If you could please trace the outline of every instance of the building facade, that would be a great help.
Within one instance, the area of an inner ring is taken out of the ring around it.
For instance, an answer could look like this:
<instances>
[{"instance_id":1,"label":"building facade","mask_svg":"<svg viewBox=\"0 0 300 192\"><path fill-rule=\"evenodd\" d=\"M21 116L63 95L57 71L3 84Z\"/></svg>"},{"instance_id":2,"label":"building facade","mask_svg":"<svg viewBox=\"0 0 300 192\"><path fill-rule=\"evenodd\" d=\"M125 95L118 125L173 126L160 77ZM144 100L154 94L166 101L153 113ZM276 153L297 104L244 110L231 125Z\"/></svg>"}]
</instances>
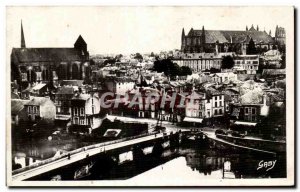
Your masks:
<instances>
[{"instance_id":1,"label":"building facade","mask_svg":"<svg viewBox=\"0 0 300 192\"><path fill-rule=\"evenodd\" d=\"M217 53L222 52L235 52L238 54L244 54L251 38L252 38L256 46L263 48L271 49L275 42L274 42L273 38L269 32L269 34L265 31L260 31L257 25L256 29L252 25L249 30L247 26L245 31L206 30L203 25L202 30L194 30L192 27L188 33L189 34L185 34L184 28L182 31L181 42L181 51L185 53L213 52ZM283 34L278 32L278 40L282 39ZM278 29L277 31L283 32Z\"/></svg>"},{"instance_id":2,"label":"building facade","mask_svg":"<svg viewBox=\"0 0 300 192\"><path fill-rule=\"evenodd\" d=\"M21 27L21 48L13 48L11 55L11 79L12 81L16 80L21 87L21 90L25 88L30 84L38 82L56 82L60 80L73 79L81 79L87 81L90 76L89 51L88 53L87 49L87 45L81 35L78 38L74 44L74 47L68 48L27 48L25 43L25 39L22 26Z\"/></svg>"}]
</instances>

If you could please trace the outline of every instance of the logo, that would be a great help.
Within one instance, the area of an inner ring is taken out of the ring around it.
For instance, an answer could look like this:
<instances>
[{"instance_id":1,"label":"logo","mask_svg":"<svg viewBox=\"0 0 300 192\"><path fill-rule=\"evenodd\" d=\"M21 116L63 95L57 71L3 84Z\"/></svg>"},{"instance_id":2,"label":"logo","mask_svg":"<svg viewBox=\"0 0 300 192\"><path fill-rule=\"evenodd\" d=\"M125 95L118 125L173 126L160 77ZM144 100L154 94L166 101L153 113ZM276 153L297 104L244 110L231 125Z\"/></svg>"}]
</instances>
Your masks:
<instances>
[{"instance_id":1,"label":"logo","mask_svg":"<svg viewBox=\"0 0 300 192\"><path fill-rule=\"evenodd\" d=\"M274 168L275 164L276 164L277 160L267 161L261 160L258 164L258 166L257 170L264 168L267 170L265 171L268 171Z\"/></svg>"}]
</instances>

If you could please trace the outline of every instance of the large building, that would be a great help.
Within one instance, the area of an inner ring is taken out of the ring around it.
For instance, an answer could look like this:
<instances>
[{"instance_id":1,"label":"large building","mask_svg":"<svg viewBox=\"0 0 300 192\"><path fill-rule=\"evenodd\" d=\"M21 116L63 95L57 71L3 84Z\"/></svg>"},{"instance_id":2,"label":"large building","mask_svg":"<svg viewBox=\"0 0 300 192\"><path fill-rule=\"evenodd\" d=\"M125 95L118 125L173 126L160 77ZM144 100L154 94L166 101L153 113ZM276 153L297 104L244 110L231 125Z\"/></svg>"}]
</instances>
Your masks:
<instances>
[{"instance_id":1,"label":"large building","mask_svg":"<svg viewBox=\"0 0 300 192\"><path fill-rule=\"evenodd\" d=\"M282 27L280 27L276 26L275 35L275 41L276 41L278 45L285 45L286 43L285 36L286 38L286 33L284 28Z\"/></svg>"},{"instance_id":2,"label":"large building","mask_svg":"<svg viewBox=\"0 0 300 192\"><path fill-rule=\"evenodd\" d=\"M11 55L11 77L12 81L16 80L22 89L26 88L30 84L38 82L56 82L62 80L78 79L79 80L88 80L90 76L89 51L88 53L87 49L87 45L81 35L79 36L74 45L74 47L66 48L26 48L25 40L22 23L21 26L21 48L13 48Z\"/></svg>"},{"instance_id":3,"label":"large building","mask_svg":"<svg viewBox=\"0 0 300 192\"><path fill-rule=\"evenodd\" d=\"M247 26L245 31L206 30L202 26L202 30L194 30L192 27L186 35L184 29L182 30L181 45L181 51L185 53L192 53L209 52L213 53L226 52L234 52L238 54L246 54L246 50L249 43L250 39L253 39L255 45L261 48L271 49L277 40L281 42L283 41L285 33L283 34L284 28L276 28L277 39L273 40L275 39L271 36L271 30L268 34L266 31L260 31L258 25L256 29L252 25L249 30Z\"/></svg>"}]
</instances>

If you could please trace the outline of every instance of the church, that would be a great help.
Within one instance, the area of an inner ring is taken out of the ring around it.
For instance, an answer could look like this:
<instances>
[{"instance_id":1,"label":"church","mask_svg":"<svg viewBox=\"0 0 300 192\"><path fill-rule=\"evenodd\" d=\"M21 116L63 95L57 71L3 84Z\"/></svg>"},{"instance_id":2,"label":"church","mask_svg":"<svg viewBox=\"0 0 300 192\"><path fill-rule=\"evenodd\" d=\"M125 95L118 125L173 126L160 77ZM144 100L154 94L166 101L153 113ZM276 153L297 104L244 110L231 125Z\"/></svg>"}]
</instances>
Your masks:
<instances>
[{"instance_id":1,"label":"church","mask_svg":"<svg viewBox=\"0 0 300 192\"><path fill-rule=\"evenodd\" d=\"M12 82L16 82L20 85L21 89L25 89L28 85L41 82L46 83L52 83L56 84L63 80L83 80L88 83L91 71L90 67L89 58L89 53L87 50L87 44L80 34L78 38L74 44L74 47L62 48L27 48L26 46L25 39L22 22L21 23L21 48L13 48L11 54L11 78Z\"/></svg>"},{"instance_id":2,"label":"church","mask_svg":"<svg viewBox=\"0 0 300 192\"><path fill-rule=\"evenodd\" d=\"M230 52L234 52L238 54L246 55L246 50L250 40L252 39L257 47L268 50L272 49L272 46L276 44L276 40L280 39L281 44L284 41L282 35L285 35L284 29L276 27L276 35L281 35L281 37L273 38L271 35L271 30L268 34L265 30L260 32L258 25L255 29L253 24L249 30L247 26L245 31L239 31L217 30L205 30L204 25L201 30L194 30L192 27L186 36L184 29L182 30L181 43L181 51L185 53L200 53L204 52L209 53Z\"/></svg>"}]
</instances>

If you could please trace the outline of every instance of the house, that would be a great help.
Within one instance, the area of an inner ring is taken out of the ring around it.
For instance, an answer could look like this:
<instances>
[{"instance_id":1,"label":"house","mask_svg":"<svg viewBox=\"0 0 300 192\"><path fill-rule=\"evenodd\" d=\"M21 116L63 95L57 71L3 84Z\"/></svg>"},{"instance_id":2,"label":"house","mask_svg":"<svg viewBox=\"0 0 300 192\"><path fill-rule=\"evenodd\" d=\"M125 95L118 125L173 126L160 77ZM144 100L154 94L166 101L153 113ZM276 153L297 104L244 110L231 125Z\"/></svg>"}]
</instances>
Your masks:
<instances>
[{"instance_id":1,"label":"house","mask_svg":"<svg viewBox=\"0 0 300 192\"><path fill-rule=\"evenodd\" d=\"M26 120L36 122L40 120L41 119L50 120L54 120L55 118L56 113L56 109L55 105L53 101L51 101L49 97L32 97L25 105L24 103L24 108L27 112L27 116Z\"/></svg>"},{"instance_id":2,"label":"house","mask_svg":"<svg viewBox=\"0 0 300 192\"><path fill-rule=\"evenodd\" d=\"M259 64L259 60L260 56L258 55L239 55L234 57L234 64L233 70L238 71L246 71L246 74L256 74L256 72L258 69Z\"/></svg>"},{"instance_id":3,"label":"house","mask_svg":"<svg viewBox=\"0 0 300 192\"><path fill-rule=\"evenodd\" d=\"M101 120L99 116L100 112L100 100L99 96L95 93L96 94L86 94L78 92L76 92L72 98L71 101L71 123L75 129L75 131L78 127L79 129L80 130L93 129L100 127L101 123Z\"/></svg>"},{"instance_id":4,"label":"house","mask_svg":"<svg viewBox=\"0 0 300 192\"><path fill-rule=\"evenodd\" d=\"M206 89L207 96L205 104L206 116L208 118L216 118L224 116L225 112L225 110L224 93L217 90L211 87L210 87Z\"/></svg>"},{"instance_id":5,"label":"house","mask_svg":"<svg viewBox=\"0 0 300 192\"><path fill-rule=\"evenodd\" d=\"M71 86L61 86L63 87L59 87L55 95L55 100L54 100L56 108L56 115L55 119L58 120L70 120L71 116L71 100L75 92L74 88Z\"/></svg>"},{"instance_id":6,"label":"house","mask_svg":"<svg viewBox=\"0 0 300 192\"><path fill-rule=\"evenodd\" d=\"M46 83L38 83L34 85L31 90L30 95L32 96L41 97L48 96L49 94L49 92L48 87Z\"/></svg>"},{"instance_id":7,"label":"house","mask_svg":"<svg viewBox=\"0 0 300 192\"><path fill-rule=\"evenodd\" d=\"M121 77L123 78L117 77L110 77L112 78L107 78L105 82L105 85L107 89L117 95L125 95L126 92L134 88L135 84L135 80L132 79L128 77Z\"/></svg>"},{"instance_id":8,"label":"house","mask_svg":"<svg viewBox=\"0 0 300 192\"><path fill-rule=\"evenodd\" d=\"M231 120L235 126L256 126L256 124L260 122L261 117L266 116L268 116L269 110L269 106L267 106L267 96L258 92L254 90L255 91L250 91L242 96L239 103L235 103L231 104L230 109L230 116Z\"/></svg>"},{"instance_id":9,"label":"house","mask_svg":"<svg viewBox=\"0 0 300 192\"><path fill-rule=\"evenodd\" d=\"M194 90L191 94L186 96L185 105L185 118L182 120L185 122L191 122L195 124L202 123L203 119L204 117L205 119L205 105L206 97L205 93L198 93L195 91Z\"/></svg>"},{"instance_id":10,"label":"house","mask_svg":"<svg viewBox=\"0 0 300 192\"><path fill-rule=\"evenodd\" d=\"M263 69L262 76L264 78L267 80L274 81L272 80L283 79L286 77L286 70L284 69Z\"/></svg>"},{"instance_id":11,"label":"house","mask_svg":"<svg viewBox=\"0 0 300 192\"><path fill-rule=\"evenodd\" d=\"M276 50L270 50L266 52L265 52L262 57L263 64L266 66L272 66L276 68L280 68L281 66L281 60L282 60L280 51Z\"/></svg>"},{"instance_id":12,"label":"house","mask_svg":"<svg viewBox=\"0 0 300 192\"><path fill-rule=\"evenodd\" d=\"M11 99L11 124L14 125L19 125L19 121L25 116L25 113L23 109L24 109L24 103L25 105L28 101L27 100L15 99Z\"/></svg>"}]
</instances>

